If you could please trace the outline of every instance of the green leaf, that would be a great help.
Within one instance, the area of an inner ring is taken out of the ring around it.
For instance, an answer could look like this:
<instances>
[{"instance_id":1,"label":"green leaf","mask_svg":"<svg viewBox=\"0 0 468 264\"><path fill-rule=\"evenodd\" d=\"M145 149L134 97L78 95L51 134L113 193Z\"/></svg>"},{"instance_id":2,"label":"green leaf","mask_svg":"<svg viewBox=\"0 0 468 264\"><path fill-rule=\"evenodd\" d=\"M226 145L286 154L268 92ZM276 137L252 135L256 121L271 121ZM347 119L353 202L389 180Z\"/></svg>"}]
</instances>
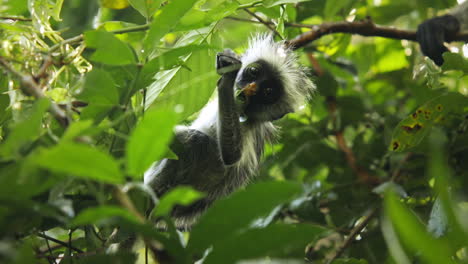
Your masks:
<instances>
[{"instance_id":1,"label":"green leaf","mask_svg":"<svg viewBox=\"0 0 468 264\"><path fill-rule=\"evenodd\" d=\"M103 7L113 9L118 9L116 10L127 8L129 5L129 1L127 0L100 0L100 2Z\"/></svg>"},{"instance_id":2,"label":"green leaf","mask_svg":"<svg viewBox=\"0 0 468 264\"><path fill-rule=\"evenodd\" d=\"M175 109L180 109L183 119L198 111L206 104L215 89L218 76L215 71L214 64L215 60L214 53L206 49L202 49L193 53L185 62L185 67L180 66L172 70L161 72L156 76L156 81L148 88L146 101L147 107L153 104L158 108Z\"/></svg>"},{"instance_id":3,"label":"green leaf","mask_svg":"<svg viewBox=\"0 0 468 264\"><path fill-rule=\"evenodd\" d=\"M75 217L71 223L71 226L80 226L90 224L96 224L104 220L115 217L119 217L127 220L133 223L139 223L135 216L128 211L123 208L115 206L101 206L99 207L89 208L82 211L79 215Z\"/></svg>"},{"instance_id":4,"label":"green leaf","mask_svg":"<svg viewBox=\"0 0 468 264\"><path fill-rule=\"evenodd\" d=\"M45 99L38 99L29 111L26 111L26 116L21 120L12 126L11 130L6 139L0 147L0 156L3 156L5 158L11 158L19 154L20 148L26 144L31 142L36 139L39 135L41 130L42 119L48 108L50 104L49 100Z\"/></svg>"},{"instance_id":5,"label":"green leaf","mask_svg":"<svg viewBox=\"0 0 468 264\"><path fill-rule=\"evenodd\" d=\"M415 215L399 201L393 192L388 192L385 196L385 210L401 240L404 245L414 251L420 253L420 257L424 260L424 263L431 263L435 264L446 263L455 263L452 259L452 251L448 245L450 244L442 239L437 240L427 232L425 227Z\"/></svg>"},{"instance_id":6,"label":"green leaf","mask_svg":"<svg viewBox=\"0 0 468 264\"><path fill-rule=\"evenodd\" d=\"M28 12L28 0L17 0L13 1L2 1L2 8L4 8L3 12L2 13L10 15L18 15L16 16L22 15L26 15L24 14Z\"/></svg>"},{"instance_id":7,"label":"green leaf","mask_svg":"<svg viewBox=\"0 0 468 264\"><path fill-rule=\"evenodd\" d=\"M101 152L90 146L68 142L63 142L51 148L42 150L35 158L35 163L39 166L58 173L68 174L83 178L109 183L121 183L125 180L119 169L119 166L113 158L107 154Z\"/></svg>"},{"instance_id":8,"label":"green leaf","mask_svg":"<svg viewBox=\"0 0 468 264\"><path fill-rule=\"evenodd\" d=\"M323 10L324 15L326 18L330 18L334 17L337 13L343 9L345 9L349 8L354 1L355 0L328 0L327 2L326 0L324 11Z\"/></svg>"},{"instance_id":9,"label":"green leaf","mask_svg":"<svg viewBox=\"0 0 468 264\"><path fill-rule=\"evenodd\" d=\"M237 261L245 259L253 259L272 255L281 258L303 258L305 249L307 244L316 240L319 235L323 234L324 229L320 227L307 224L294 225L276 224L260 229L253 229L228 237L224 240L214 244L212 251L205 260L204 263L208 264L213 263L238 263Z\"/></svg>"},{"instance_id":10,"label":"green leaf","mask_svg":"<svg viewBox=\"0 0 468 264\"><path fill-rule=\"evenodd\" d=\"M60 19L60 14L64 0L56 0L54 5L53 6L52 13L51 13L53 18L57 21L62 21L61 17Z\"/></svg>"},{"instance_id":11,"label":"green leaf","mask_svg":"<svg viewBox=\"0 0 468 264\"><path fill-rule=\"evenodd\" d=\"M129 45L126 44L109 32L95 30L97 31L89 31L85 32L84 37L86 45L91 48L95 48L95 52L92 54L90 59L94 61L106 64L115 65L124 65L131 64L135 63L135 57Z\"/></svg>"},{"instance_id":12,"label":"green leaf","mask_svg":"<svg viewBox=\"0 0 468 264\"><path fill-rule=\"evenodd\" d=\"M181 65L179 64L185 63L182 57L187 56L196 51L212 49L212 47L207 45L201 44L192 44L190 45L174 48L167 52L163 53L149 61L143 66L140 73L138 82L137 87L146 87L151 84L154 80L156 73L162 70L168 70Z\"/></svg>"},{"instance_id":13,"label":"green leaf","mask_svg":"<svg viewBox=\"0 0 468 264\"><path fill-rule=\"evenodd\" d=\"M442 68L444 71L453 70L458 70L463 71L464 74L468 74L468 61L464 57L459 54L455 53L445 52L443 55L444 61L444 65L443 63Z\"/></svg>"},{"instance_id":14,"label":"green leaf","mask_svg":"<svg viewBox=\"0 0 468 264\"><path fill-rule=\"evenodd\" d=\"M160 13L154 18L146 37L144 41L145 52L146 50L150 54L153 49L158 46L159 42L161 38L172 30L177 25L179 21L193 6L198 0L186 0L184 1L172 1L170 2L162 8Z\"/></svg>"},{"instance_id":15,"label":"green leaf","mask_svg":"<svg viewBox=\"0 0 468 264\"><path fill-rule=\"evenodd\" d=\"M172 208L176 205L182 205L184 206L189 205L195 201L203 197L203 193L197 191L190 187L182 186L174 189L167 193L161 198L159 203L155 209L153 214L155 217L167 215L170 213Z\"/></svg>"},{"instance_id":16,"label":"green leaf","mask_svg":"<svg viewBox=\"0 0 468 264\"><path fill-rule=\"evenodd\" d=\"M401 121L393 131L392 140L389 149L393 151L401 152L416 146L421 142L430 131L433 126L437 124L441 124L451 115L455 114L461 116L468 111L467 107L468 103L468 98L458 93L449 93L433 99L416 109L416 111L406 118Z\"/></svg>"},{"instance_id":17,"label":"green leaf","mask_svg":"<svg viewBox=\"0 0 468 264\"><path fill-rule=\"evenodd\" d=\"M145 17L147 18L147 19L153 15L160 6L162 2L162 0L129 0L129 1L133 8L134 8L139 12Z\"/></svg>"},{"instance_id":18,"label":"green leaf","mask_svg":"<svg viewBox=\"0 0 468 264\"><path fill-rule=\"evenodd\" d=\"M245 228L256 219L266 215L277 206L291 199L301 191L300 185L290 182L264 182L248 186L245 190L237 192L225 199L216 201L213 205L200 219L192 231L190 239L187 248L194 253L201 253L211 245L226 238L240 230Z\"/></svg>"},{"instance_id":19,"label":"green leaf","mask_svg":"<svg viewBox=\"0 0 468 264\"><path fill-rule=\"evenodd\" d=\"M94 70L87 74L82 92L78 95L78 99L88 102L88 106L84 108L80 116L81 119L93 119L97 123L105 117L114 106L118 105L119 101L119 94L114 81L110 74L106 71L96 68Z\"/></svg>"},{"instance_id":20,"label":"green leaf","mask_svg":"<svg viewBox=\"0 0 468 264\"><path fill-rule=\"evenodd\" d=\"M84 256L79 258L77 258L76 263L79 264L100 263L113 263L117 264L124 263L137 263L137 254L135 253L123 252L118 252L116 253L111 253L113 254L105 253L100 253L89 255Z\"/></svg>"},{"instance_id":21,"label":"green leaf","mask_svg":"<svg viewBox=\"0 0 468 264\"><path fill-rule=\"evenodd\" d=\"M71 123L65 132L61 139L61 141L72 141L76 139L76 137L80 136L81 135L86 131L91 128L93 124L91 120L85 120L83 121L78 121Z\"/></svg>"},{"instance_id":22,"label":"green leaf","mask_svg":"<svg viewBox=\"0 0 468 264\"><path fill-rule=\"evenodd\" d=\"M173 111L162 109L153 109L147 112L131 134L126 148L127 154L126 158L127 162L127 169L128 173L139 178L150 166L154 162L161 158L162 155L166 153L167 147L173 135L173 126L178 122L178 114Z\"/></svg>"}]
</instances>

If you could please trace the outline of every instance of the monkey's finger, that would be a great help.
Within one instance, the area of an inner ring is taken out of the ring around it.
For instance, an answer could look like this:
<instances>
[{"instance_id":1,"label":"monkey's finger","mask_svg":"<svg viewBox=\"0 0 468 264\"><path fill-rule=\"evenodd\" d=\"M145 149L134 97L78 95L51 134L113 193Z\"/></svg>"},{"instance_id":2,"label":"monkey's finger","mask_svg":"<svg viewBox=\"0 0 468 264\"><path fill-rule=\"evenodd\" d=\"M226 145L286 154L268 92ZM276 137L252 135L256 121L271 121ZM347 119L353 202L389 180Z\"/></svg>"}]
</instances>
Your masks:
<instances>
[{"instance_id":1,"label":"monkey's finger","mask_svg":"<svg viewBox=\"0 0 468 264\"><path fill-rule=\"evenodd\" d=\"M241 67L241 61L236 58L230 56L223 53L218 53L216 59L216 67L217 73L221 75L230 72L234 72L240 69Z\"/></svg>"}]
</instances>

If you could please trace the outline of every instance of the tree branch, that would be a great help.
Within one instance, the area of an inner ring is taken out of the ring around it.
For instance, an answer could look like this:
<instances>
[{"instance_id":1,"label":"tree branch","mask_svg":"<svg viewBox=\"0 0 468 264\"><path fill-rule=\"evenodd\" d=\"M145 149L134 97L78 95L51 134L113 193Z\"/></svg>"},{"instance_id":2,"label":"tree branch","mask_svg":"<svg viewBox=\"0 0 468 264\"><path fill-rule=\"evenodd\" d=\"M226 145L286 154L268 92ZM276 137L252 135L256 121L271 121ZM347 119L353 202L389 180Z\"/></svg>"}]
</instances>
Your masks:
<instances>
[{"instance_id":1,"label":"tree branch","mask_svg":"<svg viewBox=\"0 0 468 264\"><path fill-rule=\"evenodd\" d=\"M261 23L263 24L269 29L277 36L282 39L284 39L283 38L279 32L274 28L272 23L264 20L256 14L254 14L256 13L244 8L245 13L246 12L255 18Z\"/></svg>"},{"instance_id":2,"label":"tree branch","mask_svg":"<svg viewBox=\"0 0 468 264\"><path fill-rule=\"evenodd\" d=\"M53 242L62 246L70 249L77 252L78 253L84 253L84 251L78 248L72 246L67 242L62 241L55 238L49 236L45 234L38 233L37 236Z\"/></svg>"},{"instance_id":3,"label":"tree branch","mask_svg":"<svg viewBox=\"0 0 468 264\"><path fill-rule=\"evenodd\" d=\"M375 207L368 213L360 223L353 228L348 236L344 242L327 261L326 264L330 264L336 259L342 255L344 251L348 248L355 239L357 235L359 235L362 231L376 214L378 211L378 207Z\"/></svg>"},{"instance_id":4,"label":"tree branch","mask_svg":"<svg viewBox=\"0 0 468 264\"><path fill-rule=\"evenodd\" d=\"M314 25L310 26L311 30L299 35L286 43L294 49L301 48L325 35L339 33L357 34L363 36L374 36L396 39L403 40L416 41L416 32L414 31L395 29L397 28L385 27L376 25L369 17L363 20L352 22L339 22L325 23L318 25ZM452 38L448 39L447 42L458 41L468 42L468 32L460 32Z\"/></svg>"},{"instance_id":5,"label":"tree branch","mask_svg":"<svg viewBox=\"0 0 468 264\"><path fill-rule=\"evenodd\" d=\"M33 96L38 99L41 98L46 98L49 100L45 95L37 82L32 75L25 74L20 72L14 69L4 57L0 56L0 66L2 67L9 73L19 80L21 89L24 94ZM64 111L55 103L51 102L49 109L49 111L52 115L63 127L67 127L69 123L69 119Z\"/></svg>"}]
</instances>

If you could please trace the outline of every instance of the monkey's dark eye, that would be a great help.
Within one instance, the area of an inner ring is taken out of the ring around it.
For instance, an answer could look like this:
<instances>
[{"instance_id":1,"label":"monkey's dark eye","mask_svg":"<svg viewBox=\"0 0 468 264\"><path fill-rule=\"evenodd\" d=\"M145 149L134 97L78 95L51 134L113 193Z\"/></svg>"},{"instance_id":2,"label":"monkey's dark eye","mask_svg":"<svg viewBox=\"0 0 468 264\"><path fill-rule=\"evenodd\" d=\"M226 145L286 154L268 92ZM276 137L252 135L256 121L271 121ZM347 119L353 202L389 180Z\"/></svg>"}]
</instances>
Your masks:
<instances>
[{"instance_id":1,"label":"monkey's dark eye","mask_svg":"<svg viewBox=\"0 0 468 264\"><path fill-rule=\"evenodd\" d=\"M246 77L255 78L256 78L258 74L260 71L260 70L259 66L255 65L250 65L252 66L248 66L245 70Z\"/></svg>"},{"instance_id":2,"label":"monkey's dark eye","mask_svg":"<svg viewBox=\"0 0 468 264\"><path fill-rule=\"evenodd\" d=\"M265 89L264 90L265 95L270 95L272 93L273 89L269 87Z\"/></svg>"}]
</instances>

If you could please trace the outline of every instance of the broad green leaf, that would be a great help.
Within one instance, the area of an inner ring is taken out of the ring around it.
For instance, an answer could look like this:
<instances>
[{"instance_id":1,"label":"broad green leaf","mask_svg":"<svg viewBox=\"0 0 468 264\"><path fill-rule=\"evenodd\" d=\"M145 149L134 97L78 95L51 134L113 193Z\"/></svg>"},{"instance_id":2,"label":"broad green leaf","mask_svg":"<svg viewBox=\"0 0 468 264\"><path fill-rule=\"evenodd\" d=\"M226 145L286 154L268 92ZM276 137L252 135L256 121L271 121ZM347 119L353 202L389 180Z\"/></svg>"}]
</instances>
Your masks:
<instances>
[{"instance_id":1,"label":"broad green leaf","mask_svg":"<svg viewBox=\"0 0 468 264\"><path fill-rule=\"evenodd\" d=\"M392 192L388 192L385 196L385 209L386 213L391 220L393 225L403 244L408 248L418 253L425 263L431 263L435 264L446 263L448 264L455 263L452 258L452 251L449 246L449 243L443 239L436 239L429 234L426 230L426 228L414 214L399 201L396 195Z\"/></svg>"},{"instance_id":2,"label":"broad green leaf","mask_svg":"<svg viewBox=\"0 0 468 264\"><path fill-rule=\"evenodd\" d=\"M162 109L152 109L147 111L142 119L131 134L126 149L127 153L126 156L128 173L136 177L140 178L145 171L149 168L151 164L161 158L162 155L166 153L167 147L173 135L173 128L179 119L177 113L173 111Z\"/></svg>"},{"instance_id":3,"label":"broad green leaf","mask_svg":"<svg viewBox=\"0 0 468 264\"><path fill-rule=\"evenodd\" d=\"M218 76L215 71L215 63L214 52L205 49L193 52L191 56L185 61L185 67L180 66L172 70L160 72L155 77L156 81L148 87L146 103L148 108L151 104L158 108L172 109L177 108L181 110L182 118L185 118L198 111L205 105L215 89Z\"/></svg>"},{"instance_id":4,"label":"broad green leaf","mask_svg":"<svg viewBox=\"0 0 468 264\"><path fill-rule=\"evenodd\" d=\"M76 137L80 136L84 131L86 131L91 128L93 124L91 120L85 120L81 121L77 121L70 124L70 125L65 132L61 139L61 141L72 141L76 139Z\"/></svg>"},{"instance_id":5,"label":"broad green leaf","mask_svg":"<svg viewBox=\"0 0 468 264\"><path fill-rule=\"evenodd\" d=\"M447 52L443 54L444 61L444 65L443 63L442 68L444 71L451 70L458 70L463 71L464 74L468 74L468 60L459 54Z\"/></svg>"},{"instance_id":6,"label":"broad green leaf","mask_svg":"<svg viewBox=\"0 0 468 264\"><path fill-rule=\"evenodd\" d=\"M418 145L422 140L430 131L433 126L437 124L441 124L452 115L462 115L467 112L468 98L458 93L449 93L433 99L416 109L416 111L406 118L401 121L393 131L392 140L389 149L398 152L407 150Z\"/></svg>"},{"instance_id":7,"label":"broad green leaf","mask_svg":"<svg viewBox=\"0 0 468 264\"><path fill-rule=\"evenodd\" d=\"M154 18L146 37L144 41L144 46L149 55L153 49L158 46L159 42L161 38L172 30L177 25L179 21L193 6L198 0L186 0L184 1L172 1L170 2L162 8L160 13Z\"/></svg>"},{"instance_id":8,"label":"broad green leaf","mask_svg":"<svg viewBox=\"0 0 468 264\"><path fill-rule=\"evenodd\" d=\"M251 229L241 233L226 237L224 240L214 244L213 249L204 262L205 264L224 263L226 264L235 263L240 260L252 259L269 256L274 256L278 258L296 258L303 259L305 249L308 244L315 241L325 230L320 227L307 224L293 225L275 224L265 228L259 229Z\"/></svg>"},{"instance_id":9,"label":"broad green leaf","mask_svg":"<svg viewBox=\"0 0 468 264\"><path fill-rule=\"evenodd\" d=\"M5 158L11 158L19 154L20 148L26 144L31 142L36 139L39 135L41 130L42 119L48 108L51 103L46 99L38 99L29 111L25 111L26 116L13 125L10 132L4 142L0 146L0 156L3 156Z\"/></svg>"},{"instance_id":10,"label":"broad green leaf","mask_svg":"<svg viewBox=\"0 0 468 264\"><path fill-rule=\"evenodd\" d=\"M182 31L201 28L207 26L228 16L236 12L240 4L236 1L222 1L218 5L207 10L204 7L203 10L196 9L192 9L183 16L174 30L177 31Z\"/></svg>"},{"instance_id":11,"label":"broad green leaf","mask_svg":"<svg viewBox=\"0 0 468 264\"><path fill-rule=\"evenodd\" d=\"M80 116L81 119L93 119L97 123L103 119L114 106L118 105L119 101L119 94L114 81L110 74L106 71L96 68L94 70L87 74L82 92L78 96L79 99L89 103L83 110Z\"/></svg>"},{"instance_id":12,"label":"broad green leaf","mask_svg":"<svg viewBox=\"0 0 468 264\"><path fill-rule=\"evenodd\" d=\"M129 45L128 45L120 40L111 33L109 32L97 30L98 31L87 31L84 35L85 43L88 47L96 49L95 51L91 56L91 60L107 64L114 65L123 65L135 63L135 57Z\"/></svg>"},{"instance_id":13,"label":"broad green leaf","mask_svg":"<svg viewBox=\"0 0 468 264\"><path fill-rule=\"evenodd\" d=\"M348 8L349 8L354 1L355 0L329 0L325 2L324 15L327 18L331 18L337 14L337 13L343 9ZM346 15L346 14L347 13L343 14Z\"/></svg>"},{"instance_id":14,"label":"broad green leaf","mask_svg":"<svg viewBox=\"0 0 468 264\"><path fill-rule=\"evenodd\" d=\"M16 16L25 15L26 12L27 14L28 8L28 0L16 0L12 1L3 1L2 4L2 8L4 8L3 14L13 15L18 15Z\"/></svg>"},{"instance_id":15,"label":"broad green leaf","mask_svg":"<svg viewBox=\"0 0 468 264\"><path fill-rule=\"evenodd\" d=\"M115 206L102 206L98 207L90 208L83 210L79 215L75 217L71 223L71 226L78 226L92 224L96 224L104 220L115 217L119 217L127 220L134 223L138 223L138 221L134 215L133 215L127 210L123 208Z\"/></svg>"},{"instance_id":16,"label":"broad green leaf","mask_svg":"<svg viewBox=\"0 0 468 264\"><path fill-rule=\"evenodd\" d=\"M174 48L154 58L146 63L141 70L137 86L140 87L146 87L151 84L154 80L156 73L162 70L168 70L181 65L179 64L185 63L182 57L187 56L196 51L212 49L212 47L207 45L201 44L202 45L195 44L191 44L191 45Z\"/></svg>"},{"instance_id":17,"label":"broad green leaf","mask_svg":"<svg viewBox=\"0 0 468 264\"><path fill-rule=\"evenodd\" d=\"M57 21L62 21L61 17L60 19L60 14L64 0L56 0L53 6L52 13L52 17Z\"/></svg>"},{"instance_id":18,"label":"broad green leaf","mask_svg":"<svg viewBox=\"0 0 468 264\"><path fill-rule=\"evenodd\" d=\"M123 9L128 7L129 5L129 1L127 0L100 0L102 6L106 8L115 9Z\"/></svg>"},{"instance_id":19,"label":"broad green leaf","mask_svg":"<svg viewBox=\"0 0 468 264\"><path fill-rule=\"evenodd\" d=\"M83 178L109 183L121 183L124 181L124 177L120 172L118 163L110 156L90 146L69 142L63 142L51 148L42 150L35 159L35 163L39 166L46 169L59 173L67 174Z\"/></svg>"},{"instance_id":20,"label":"broad green leaf","mask_svg":"<svg viewBox=\"0 0 468 264\"><path fill-rule=\"evenodd\" d=\"M190 187L181 186L174 189L167 193L161 198L159 203L156 207L153 214L155 217L167 215L170 213L172 208L176 205L184 205L182 206L188 205L201 198L204 196L203 193L198 192Z\"/></svg>"},{"instance_id":21,"label":"broad green leaf","mask_svg":"<svg viewBox=\"0 0 468 264\"><path fill-rule=\"evenodd\" d=\"M202 253L204 249L220 241L245 228L257 218L268 215L273 208L291 199L301 191L300 185L290 182L265 182L256 184L249 186L244 190L235 193L227 198L215 202L211 208L200 218L198 223L193 228L188 245L188 249L194 253Z\"/></svg>"},{"instance_id":22,"label":"broad green leaf","mask_svg":"<svg viewBox=\"0 0 468 264\"><path fill-rule=\"evenodd\" d=\"M152 16L160 6L162 2L162 0L129 0L129 1L133 8L134 8L139 12L145 17L148 18Z\"/></svg>"}]
</instances>

